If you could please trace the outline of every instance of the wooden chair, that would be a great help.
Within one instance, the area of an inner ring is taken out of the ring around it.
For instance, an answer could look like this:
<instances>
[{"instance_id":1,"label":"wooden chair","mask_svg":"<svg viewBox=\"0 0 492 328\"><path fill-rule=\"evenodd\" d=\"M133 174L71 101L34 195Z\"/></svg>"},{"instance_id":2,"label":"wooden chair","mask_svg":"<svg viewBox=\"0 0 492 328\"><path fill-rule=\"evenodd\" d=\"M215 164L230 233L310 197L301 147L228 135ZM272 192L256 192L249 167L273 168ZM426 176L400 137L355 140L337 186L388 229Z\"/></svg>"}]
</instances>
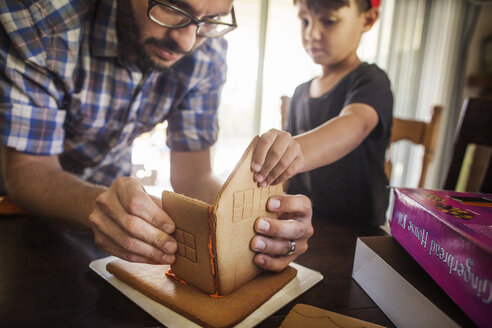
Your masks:
<instances>
[{"instance_id":1,"label":"wooden chair","mask_svg":"<svg viewBox=\"0 0 492 328\"><path fill-rule=\"evenodd\" d=\"M385 172L389 180L391 176L392 163L389 157L391 146L398 141L405 140L412 142L414 144L424 146L424 154L422 160L422 168L418 186L420 188L424 187L427 171L434 154L437 141L440 122L443 108L440 106L434 106L432 109L432 114L430 122L394 118L393 121L390 143L387 150L385 164Z\"/></svg>"},{"instance_id":2,"label":"wooden chair","mask_svg":"<svg viewBox=\"0 0 492 328\"><path fill-rule=\"evenodd\" d=\"M480 98L471 98L465 100L461 113L459 122L456 130L457 132L454 140L453 153L444 185L444 189L449 190L456 190L462 167L466 169L464 162L468 146L472 144L482 147L485 158L477 153L470 158L471 162L468 166L468 175L463 183L463 188L459 191L472 191L477 192L492 193L492 163L491 159L492 143L492 99Z\"/></svg>"}]
</instances>

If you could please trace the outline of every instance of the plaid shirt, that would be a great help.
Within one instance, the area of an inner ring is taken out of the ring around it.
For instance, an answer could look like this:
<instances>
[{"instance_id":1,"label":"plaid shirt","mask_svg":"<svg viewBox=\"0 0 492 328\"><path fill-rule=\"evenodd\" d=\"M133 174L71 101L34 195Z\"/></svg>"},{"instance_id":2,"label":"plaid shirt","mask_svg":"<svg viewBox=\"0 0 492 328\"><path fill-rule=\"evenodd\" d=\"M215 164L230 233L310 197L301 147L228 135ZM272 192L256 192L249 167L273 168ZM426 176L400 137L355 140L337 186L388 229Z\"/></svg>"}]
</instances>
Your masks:
<instances>
[{"instance_id":1,"label":"plaid shirt","mask_svg":"<svg viewBox=\"0 0 492 328\"><path fill-rule=\"evenodd\" d=\"M149 131L158 123L168 120L167 143L172 150L184 151L205 149L216 141L218 129L217 112L220 91L226 75L225 55L227 46L224 39L209 39L192 54L184 58L171 69L163 72L154 72L144 75L119 52L116 28L116 0L1 0L0 5L0 140L1 144L29 154L44 155L58 155L63 168L86 180L109 186L115 178L129 174L131 166L131 146L133 139L142 133Z\"/></svg>"}]
</instances>

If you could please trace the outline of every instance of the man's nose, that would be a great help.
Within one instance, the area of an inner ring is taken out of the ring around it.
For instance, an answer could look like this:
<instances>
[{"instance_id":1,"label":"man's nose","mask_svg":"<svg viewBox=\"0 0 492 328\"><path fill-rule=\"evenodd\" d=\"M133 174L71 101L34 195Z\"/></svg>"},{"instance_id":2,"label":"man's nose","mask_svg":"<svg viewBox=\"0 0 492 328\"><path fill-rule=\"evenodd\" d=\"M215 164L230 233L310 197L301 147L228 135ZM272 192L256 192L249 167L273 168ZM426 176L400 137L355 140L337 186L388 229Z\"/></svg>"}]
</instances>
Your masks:
<instances>
[{"instance_id":1,"label":"man's nose","mask_svg":"<svg viewBox=\"0 0 492 328\"><path fill-rule=\"evenodd\" d=\"M196 43L196 33L198 26L194 24L187 25L188 26L171 30L170 33L171 38L175 41L181 51L186 52L191 51Z\"/></svg>"}]
</instances>

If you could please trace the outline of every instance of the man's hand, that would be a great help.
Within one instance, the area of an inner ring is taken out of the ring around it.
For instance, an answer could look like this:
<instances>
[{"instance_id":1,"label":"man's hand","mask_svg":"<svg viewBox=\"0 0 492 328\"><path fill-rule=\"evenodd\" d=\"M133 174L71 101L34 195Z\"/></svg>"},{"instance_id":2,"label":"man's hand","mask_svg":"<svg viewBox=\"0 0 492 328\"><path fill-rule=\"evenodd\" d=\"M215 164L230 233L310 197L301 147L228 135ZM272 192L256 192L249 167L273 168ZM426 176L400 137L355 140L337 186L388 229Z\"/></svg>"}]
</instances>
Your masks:
<instances>
[{"instance_id":1,"label":"man's hand","mask_svg":"<svg viewBox=\"0 0 492 328\"><path fill-rule=\"evenodd\" d=\"M311 221L312 215L312 208L310 200L305 195L286 195L282 196L271 197L267 204L268 211L279 213L279 219L262 218L258 218L255 223L255 231L259 234L251 240L251 249L259 253L254 257L254 262L259 266L264 269L272 271L281 271L300 255L307 251L308 247L308 239L312 236L314 232ZM295 249L293 253L289 254L292 248L292 242L295 242Z\"/></svg>"},{"instance_id":2,"label":"man's hand","mask_svg":"<svg viewBox=\"0 0 492 328\"><path fill-rule=\"evenodd\" d=\"M154 199L146 193L143 187L134 179L125 177L116 179L110 188L101 194L96 200L96 206L89 218L90 224L95 236L95 242L99 247L112 254L128 261L159 264L170 264L174 262L177 245L176 241L170 234L174 233L175 226L171 218L160 208L160 200Z\"/></svg>"},{"instance_id":3,"label":"man's hand","mask_svg":"<svg viewBox=\"0 0 492 328\"><path fill-rule=\"evenodd\" d=\"M304 165L304 156L300 144L288 132L272 129L263 134L257 144L253 155L251 167L252 171L255 172L254 177L255 181L262 187L283 182L301 171Z\"/></svg>"}]
</instances>

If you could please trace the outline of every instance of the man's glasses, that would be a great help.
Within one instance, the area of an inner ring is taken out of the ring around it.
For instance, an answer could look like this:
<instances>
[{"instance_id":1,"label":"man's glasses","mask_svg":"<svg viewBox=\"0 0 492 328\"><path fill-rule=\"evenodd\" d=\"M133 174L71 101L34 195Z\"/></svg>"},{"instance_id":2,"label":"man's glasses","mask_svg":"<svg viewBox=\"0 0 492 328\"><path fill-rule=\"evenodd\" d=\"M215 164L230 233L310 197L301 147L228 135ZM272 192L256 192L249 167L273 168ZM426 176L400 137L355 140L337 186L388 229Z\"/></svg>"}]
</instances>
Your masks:
<instances>
[{"instance_id":1,"label":"man's glasses","mask_svg":"<svg viewBox=\"0 0 492 328\"><path fill-rule=\"evenodd\" d=\"M161 26L172 29L183 28L191 24L197 25L197 29L196 34L201 37L214 38L222 36L236 28L237 26L234 8L232 8L231 13L225 16L218 16L213 18L201 20L195 17L181 8L177 7L170 2L163 0L149 0L147 14L150 19Z\"/></svg>"}]
</instances>

